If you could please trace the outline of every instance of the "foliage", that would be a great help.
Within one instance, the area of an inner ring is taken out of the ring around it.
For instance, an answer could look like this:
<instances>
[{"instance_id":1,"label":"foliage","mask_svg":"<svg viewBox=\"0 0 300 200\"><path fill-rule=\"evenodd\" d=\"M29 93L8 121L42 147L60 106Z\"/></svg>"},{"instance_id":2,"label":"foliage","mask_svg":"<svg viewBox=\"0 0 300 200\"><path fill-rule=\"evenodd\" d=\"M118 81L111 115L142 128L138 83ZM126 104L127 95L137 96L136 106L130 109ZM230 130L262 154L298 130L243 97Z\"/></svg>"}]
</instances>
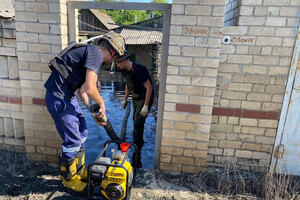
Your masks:
<instances>
[{"instance_id":1,"label":"foliage","mask_svg":"<svg viewBox=\"0 0 300 200\"><path fill-rule=\"evenodd\" d=\"M137 21L142 21L147 19L148 17L148 15L144 12L137 10L101 10L99 11L103 12L108 15L111 16L114 21L118 24L131 24L135 23L135 16L137 16Z\"/></svg>"},{"instance_id":2,"label":"foliage","mask_svg":"<svg viewBox=\"0 0 300 200\"><path fill-rule=\"evenodd\" d=\"M100 11L108 15L114 20L116 24L124 24L126 25L135 23L135 15L137 18L137 22L145 20L149 18L149 14L151 14L153 18L154 17L155 17L163 15L163 11L152 11L132 10L107 10L101 9ZM118 0L120 1L114 0L96 0L94 1L113 2L126 2L126 0ZM167 3L167 0L152 0L151 4L152 3Z\"/></svg>"},{"instance_id":3,"label":"foliage","mask_svg":"<svg viewBox=\"0 0 300 200\"><path fill-rule=\"evenodd\" d=\"M151 11L147 11L147 15L148 14L151 12L151 13L153 16L154 17L162 16L164 13L163 11ZM151 4L152 3L167 3L167 0L152 0Z\"/></svg>"}]
</instances>

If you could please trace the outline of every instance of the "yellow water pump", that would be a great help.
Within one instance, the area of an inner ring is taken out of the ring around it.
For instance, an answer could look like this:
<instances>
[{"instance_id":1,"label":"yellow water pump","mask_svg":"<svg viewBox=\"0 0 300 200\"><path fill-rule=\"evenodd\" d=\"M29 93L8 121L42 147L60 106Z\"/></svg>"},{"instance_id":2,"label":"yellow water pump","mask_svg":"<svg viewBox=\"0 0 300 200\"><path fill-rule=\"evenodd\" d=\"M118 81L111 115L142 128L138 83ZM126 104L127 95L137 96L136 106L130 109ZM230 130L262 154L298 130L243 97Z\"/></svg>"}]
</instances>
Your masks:
<instances>
[{"instance_id":1,"label":"yellow water pump","mask_svg":"<svg viewBox=\"0 0 300 200\"><path fill-rule=\"evenodd\" d=\"M132 171L132 167L130 163L128 162L124 162L123 167L127 168L129 178L128 179L128 183L126 183L127 177L127 173L125 169L120 167L118 165L120 165L123 163L120 161L116 163L115 164L113 164L118 166L119 167L111 167L107 170L105 179L102 180L101 185L103 189L101 191L103 195L107 198L111 200L121 200L126 197L125 196L127 188L126 185L131 186L132 178L133 174Z\"/></svg>"},{"instance_id":2,"label":"yellow water pump","mask_svg":"<svg viewBox=\"0 0 300 200\"><path fill-rule=\"evenodd\" d=\"M88 167L88 199L94 199L98 196L103 196L110 200L126 200L130 199L130 191L134 176L136 173L136 167L132 167L131 163L129 161L128 157L130 149L132 146L137 150L136 144L130 143L123 143L119 141L115 141L111 140L113 141L108 141L104 144L104 148L94 163L91 163ZM112 143L117 143L122 150L112 149L112 158L108 157L105 157L107 147Z\"/></svg>"}]
</instances>

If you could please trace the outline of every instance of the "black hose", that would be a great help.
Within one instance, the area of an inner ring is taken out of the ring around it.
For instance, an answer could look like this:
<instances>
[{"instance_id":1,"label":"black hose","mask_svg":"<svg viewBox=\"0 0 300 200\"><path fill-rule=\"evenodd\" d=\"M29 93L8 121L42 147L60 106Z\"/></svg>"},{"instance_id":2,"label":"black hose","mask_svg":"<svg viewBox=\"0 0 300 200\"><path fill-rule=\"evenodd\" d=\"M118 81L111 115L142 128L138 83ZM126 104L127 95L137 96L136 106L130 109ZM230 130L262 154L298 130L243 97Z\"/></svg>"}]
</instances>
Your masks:
<instances>
[{"instance_id":1,"label":"black hose","mask_svg":"<svg viewBox=\"0 0 300 200\"><path fill-rule=\"evenodd\" d=\"M107 117L106 118L106 114L105 116L101 118L97 118L97 116L96 119L100 122L104 122L107 124L104 127L104 128L108 135L111 139L111 140L115 140L122 141L117 135L114 130L111 123ZM96 116L99 115L101 113L101 109L99 105L97 104L92 104L94 105L90 106L89 110L91 113L92 114Z\"/></svg>"},{"instance_id":2,"label":"black hose","mask_svg":"<svg viewBox=\"0 0 300 200\"><path fill-rule=\"evenodd\" d=\"M126 132L127 124L131 108L131 102L129 101L128 100L125 107L126 111L125 115L123 119L121 131L120 137L122 141L125 141L126 139Z\"/></svg>"},{"instance_id":3,"label":"black hose","mask_svg":"<svg viewBox=\"0 0 300 200\"><path fill-rule=\"evenodd\" d=\"M111 139L112 140L125 141L126 137L126 132L127 124L131 108L131 103L129 100L126 104L126 110L125 115L123 119L122 126L121 130L120 137L118 137L113 128L111 123L105 114L105 116L101 118L95 118L100 122L105 122L106 124L104 127L104 128L108 135ZM99 105L97 104L92 104L94 105L90 106L89 110L91 114L96 116L100 114L101 113L101 109Z\"/></svg>"},{"instance_id":4,"label":"black hose","mask_svg":"<svg viewBox=\"0 0 300 200\"><path fill-rule=\"evenodd\" d=\"M108 125L104 126L104 128L108 135L111 139L112 140L124 141L122 139L118 137L113 128L111 123L107 117L107 119L106 124Z\"/></svg>"}]
</instances>

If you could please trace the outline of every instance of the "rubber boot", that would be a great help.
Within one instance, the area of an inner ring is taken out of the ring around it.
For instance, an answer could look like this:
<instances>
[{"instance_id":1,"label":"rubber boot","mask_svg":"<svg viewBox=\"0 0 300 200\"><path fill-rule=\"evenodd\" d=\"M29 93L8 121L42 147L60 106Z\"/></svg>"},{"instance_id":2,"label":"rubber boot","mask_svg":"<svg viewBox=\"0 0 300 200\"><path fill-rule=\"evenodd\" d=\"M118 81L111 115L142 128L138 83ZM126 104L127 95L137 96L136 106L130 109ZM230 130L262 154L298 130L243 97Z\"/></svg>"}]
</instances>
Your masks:
<instances>
[{"instance_id":1,"label":"rubber boot","mask_svg":"<svg viewBox=\"0 0 300 200\"><path fill-rule=\"evenodd\" d=\"M83 148L81 148L79 152L75 154L76 166L77 174L78 178L85 182L87 182L87 176L88 176L85 166L85 149Z\"/></svg>"},{"instance_id":2,"label":"rubber boot","mask_svg":"<svg viewBox=\"0 0 300 200\"><path fill-rule=\"evenodd\" d=\"M61 157L59 157L60 173L61 178L62 182L65 187L77 192L82 192L85 188L87 184L87 183L82 182L77 174L75 158L71 159L64 159Z\"/></svg>"},{"instance_id":3,"label":"rubber boot","mask_svg":"<svg viewBox=\"0 0 300 200\"><path fill-rule=\"evenodd\" d=\"M134 152L133 154L132 161L132 165L133 167L142 168L141 157L141 151L137 151L139 152ZM136 154L137 156L137 161L135 160L136 158Z\"/></svg>"}]
</instances>

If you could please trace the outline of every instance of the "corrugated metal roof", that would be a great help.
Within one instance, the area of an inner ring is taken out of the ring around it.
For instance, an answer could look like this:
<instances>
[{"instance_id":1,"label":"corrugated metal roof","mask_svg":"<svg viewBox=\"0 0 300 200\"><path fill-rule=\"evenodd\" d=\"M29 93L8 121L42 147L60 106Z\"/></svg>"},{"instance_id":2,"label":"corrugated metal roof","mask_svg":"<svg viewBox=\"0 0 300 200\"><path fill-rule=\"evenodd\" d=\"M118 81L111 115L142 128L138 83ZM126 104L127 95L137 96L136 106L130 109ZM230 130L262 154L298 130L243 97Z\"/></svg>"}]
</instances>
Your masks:
<instances>
[{"instance_id":1,"label":"corrugated metal roof","mask_svg":"<svg viewBox=\"0 0 300 200\"><path fill-rule=\"evenodd\" d=\"M114 29L120 27L117 25L115 25L115 23L110 16L106 15L106 14L95 9L90 9L91 12L101 21L103 25L107 27L108 30Z\"/></svg>"},{"instance_id":2,"label":"corrugated metal roof","mask_svg":"<svg viewBox=\"0 0 300 200\"><path fill-rule=\"evenodd\" d=\"M153 44L162 43L162 37L163 33L161 31L157 31L140 29L131 29L123 28L120 34L123 38L124 37L126 44L133 45L138 45Z\"/></svg>"}]
</instances>

